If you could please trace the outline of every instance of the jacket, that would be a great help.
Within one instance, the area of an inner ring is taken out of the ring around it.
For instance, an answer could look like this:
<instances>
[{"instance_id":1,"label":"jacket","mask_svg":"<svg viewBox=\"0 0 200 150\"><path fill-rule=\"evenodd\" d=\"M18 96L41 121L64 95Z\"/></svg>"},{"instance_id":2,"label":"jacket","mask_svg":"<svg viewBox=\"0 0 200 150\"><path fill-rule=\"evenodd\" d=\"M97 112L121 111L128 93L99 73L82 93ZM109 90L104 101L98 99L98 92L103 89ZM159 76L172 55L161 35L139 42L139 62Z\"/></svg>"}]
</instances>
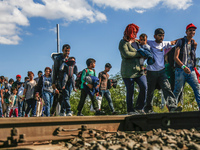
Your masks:
<instances>
[{"instance_id":1,"label":"jacket","mask_svg":"<svg viewBox=\"0 0 200 150\"><path fill-rule=\"evenodd\" d=\"M122 78L133 78L140 77L142 74L139 72L141 71L140 64L139 60L141 57L140 53L136 50L138 49L133 48L130 43L126 41L123 39L122 39L119 44L119 49L121 56L122 60L121 65L121 72ZM139 42L135 41L137 44L138 46L138 43Z\"/></svg>"},{"instance_id":2,"label":"jacket","mask_svg":"<svg viewBox=\"0 0 200 150\"><path fill-rule=\"evenodd\" d=\"M17 95L16 95L11 94L9 98L9 102L11 102L11 108L16 107L18 107L19 96ZM15 95L16 97L16 98L15 100Z\"/></svg>"},{"instance_id":3,"label":"jacket","mask_svg":"<svg viewBox=\"0 0 200 150\"><path fill-rule=\"evenodd\" d=\"M177 43L176 48L179 47L180 47L180 51L179 58L182 63L187 66L188 54L187 45L188 41L186 37L186 35L184 38L179 40ZM194 40L191 40L191 54L190 52L191 59L191 63L194 68L196 65L196 50L194 46ZM181 68L181 66L180 66L176 63L175 62L175 67L177 68Z\"/></svg>"},{"instance_id":4,"label":"jacket","mask_svg":"<svg viewBox=\"0 0 200 150\"><path fill-rule=\"evenodd\" d=\"M53 71L52 84L55 84L57 80L62 80L61 75L61 71L60 73L59 69L62 64L64 60L63 54L62 56L61 54L55 58L53 67Z\"/></svg>"}]
</instances>

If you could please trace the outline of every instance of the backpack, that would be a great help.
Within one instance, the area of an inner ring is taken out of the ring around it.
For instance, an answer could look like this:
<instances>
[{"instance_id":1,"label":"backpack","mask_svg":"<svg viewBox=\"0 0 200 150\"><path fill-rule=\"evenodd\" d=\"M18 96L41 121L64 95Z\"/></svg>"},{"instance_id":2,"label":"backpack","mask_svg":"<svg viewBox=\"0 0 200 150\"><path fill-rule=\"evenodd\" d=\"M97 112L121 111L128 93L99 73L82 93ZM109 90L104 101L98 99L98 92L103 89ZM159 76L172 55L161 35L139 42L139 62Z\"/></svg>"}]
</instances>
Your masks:
<instances>
[{"instance_id":1,"label":"backpack","mask_svg":"<svg viewBox=\"0 0 200 150\"><path fill-rule=\"evenodd\" d=\"M108 79L107 84L107 89L111 89L112 87L115 88L117 87L117 80L115 79ZM112 86L110 85L113 84Z\"/></svg>"},{"instance_id":2,"label":"backpack","mask_svg":"<svg viewBox=\"0 0 200 150\"><path fill-rule=\"evenodd\" d=\"M173 68L175 67L174 55L176 47L175 45L167 54L168 57L167 60L170 66ZM185 43L185 39L184 38L180 39L182 40L182 44L180 49L182 49Z\"/></svg>"},{"instance_id":3,"label":"backpack","mask_svg":"<svg viewBox=\"0 0 200 150\"><path fill-rule=\"evenodd\" d=\"M78 72L75 82L75 87L78 89L80 89L82 81L81 82L81 78L83 71L83 70L79 72ZM86 71L86 76L87 74L88 69L87 68L83 69ZM93 68L93 70L95 74L95 70Z\"/></svg>"}]
</instances>

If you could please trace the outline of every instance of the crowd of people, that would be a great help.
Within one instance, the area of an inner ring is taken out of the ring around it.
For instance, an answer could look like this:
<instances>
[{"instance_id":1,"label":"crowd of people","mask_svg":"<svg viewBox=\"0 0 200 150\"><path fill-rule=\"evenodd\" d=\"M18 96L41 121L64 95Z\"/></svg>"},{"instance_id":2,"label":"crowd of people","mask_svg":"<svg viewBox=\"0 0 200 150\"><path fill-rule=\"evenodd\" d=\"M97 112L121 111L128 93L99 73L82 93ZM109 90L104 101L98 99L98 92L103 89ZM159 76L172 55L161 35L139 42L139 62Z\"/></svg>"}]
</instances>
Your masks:
<instances>
[{"instance_id":1,"label":"crowd of people","mask_svg":"<svg viewBox=\"0 0 200 150\"><path fill-rule=\"evenodd\" d=\"M147 40L148 36L144 33L139 36L139 39L136 39L139 28L140 27L134 24L129 24L125 29L123 38L119 44L119 50L122 58L121 67L121 75L125 84L127 93L126 92L127 114L129 115L150 113L154 113L152 103L155 88L156 89L161 89L163 94L163 98L167 107L169 112L178 111L182 111L182 106L177 107L178 102L183 101L182 90L186 81L192 87L198 107L200 108L200 98L199 75L196 66L196 52L197 44L193 38L197 27L191 23L186 28L186 35L182 38L172 41L163 41L165 33L163 29L159 28L155 30L154 35L155 40ZM114 108L111 96L109 89L117 85L109 79L109 75L108 73L112 67L110 63L105 63L105 69L98 74L95 71L95 66L96 60L92 58L87 59L86 62L87 67L78 73L75 57L69 57L71 48L69 44L65 44L62 49L62 53L52 55L54 62L53 68L47 67L44 70L44 75L42 71L38 71L38 77L34 79L34 73L30 70L22 83L21 80L21 75L16 75L16 82L12 79L9 80L3 76L0 77L0 117L10 117L47 116L47 117L55 115L56 108L58 104L62 107L57 115L64 116L72 116L70 101L70 96L72 88L76 93L77 89L81 90L81 94L79 103L77 107L78 112L76 116L83 116L82 111L87 96L89 96L91 100L95 115L101 115L105 113L101 109L101 102L103 95L107 100L111 111L113 115L118 113ZM136 102L133 106L134 85L135 81L139 87L139 94ZM145 59L147 63L147 67L145 69L144 65Z\"/></svg>"}]
</instances>

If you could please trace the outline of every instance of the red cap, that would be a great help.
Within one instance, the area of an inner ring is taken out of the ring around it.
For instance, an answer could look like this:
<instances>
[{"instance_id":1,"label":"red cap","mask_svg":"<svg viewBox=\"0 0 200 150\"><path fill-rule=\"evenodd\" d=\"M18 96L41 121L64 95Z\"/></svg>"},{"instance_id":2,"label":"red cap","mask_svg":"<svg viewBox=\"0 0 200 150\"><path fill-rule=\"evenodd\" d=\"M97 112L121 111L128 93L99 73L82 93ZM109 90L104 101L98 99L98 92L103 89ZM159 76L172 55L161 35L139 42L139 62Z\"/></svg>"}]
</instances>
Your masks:
<instances>
[{"instance_id":1,"label":"red cap","mask_svg":"<svg viewBox=\"0 0 200 150\"><path fill-rule=\"evenodd\" d=\"M18 74L17 76L16 74L16 78L21 78L21 75Z\"/></svg>"},{"instance_id":2,"label":"red cap","mask_svg":"<svg viewBox=\"0 0 200 150\"><path fill-rule=\"evenodd\" d=\"M197 29L197 28L192 22L191 24L187 25L186 30L190 29L188 28L193 28Z\"/></svg>"}]
</instances>

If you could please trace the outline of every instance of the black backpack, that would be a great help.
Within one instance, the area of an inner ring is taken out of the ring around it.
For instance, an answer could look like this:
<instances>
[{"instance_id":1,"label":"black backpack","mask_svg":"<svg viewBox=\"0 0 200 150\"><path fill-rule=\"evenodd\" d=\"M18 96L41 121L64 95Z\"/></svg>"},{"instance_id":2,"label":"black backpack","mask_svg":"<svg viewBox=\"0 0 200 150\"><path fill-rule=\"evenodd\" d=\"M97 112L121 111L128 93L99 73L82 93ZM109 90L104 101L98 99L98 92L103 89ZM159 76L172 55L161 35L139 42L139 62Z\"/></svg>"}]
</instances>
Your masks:
<instances>
[{"instance_id":1,"label":"black backpack","mask_svg":"<svg viewBox=\"0 0 200 150\"><path fill-rule=\"evenodd\" d=\"M175 66L174 55L176 47L175 45L167 54L168 57L167 60L171 67L174 68ZM182 44L180 49L182 49L185 43L185 39L184 38L180 39L182 40Z\"/></svg>"},{"instance_id":2,"label":"black backpack","mask_svg":"<svg viewBox=\"0 0 200 150\"><path fill-rule=\"evenodd\" d=\"M111 89L112 87L115 88L117 87L117 80L115 79L108 79L107 84L107 89ZM110 85L113 84L112 86Z\"/></svg>"}]
</instances>

